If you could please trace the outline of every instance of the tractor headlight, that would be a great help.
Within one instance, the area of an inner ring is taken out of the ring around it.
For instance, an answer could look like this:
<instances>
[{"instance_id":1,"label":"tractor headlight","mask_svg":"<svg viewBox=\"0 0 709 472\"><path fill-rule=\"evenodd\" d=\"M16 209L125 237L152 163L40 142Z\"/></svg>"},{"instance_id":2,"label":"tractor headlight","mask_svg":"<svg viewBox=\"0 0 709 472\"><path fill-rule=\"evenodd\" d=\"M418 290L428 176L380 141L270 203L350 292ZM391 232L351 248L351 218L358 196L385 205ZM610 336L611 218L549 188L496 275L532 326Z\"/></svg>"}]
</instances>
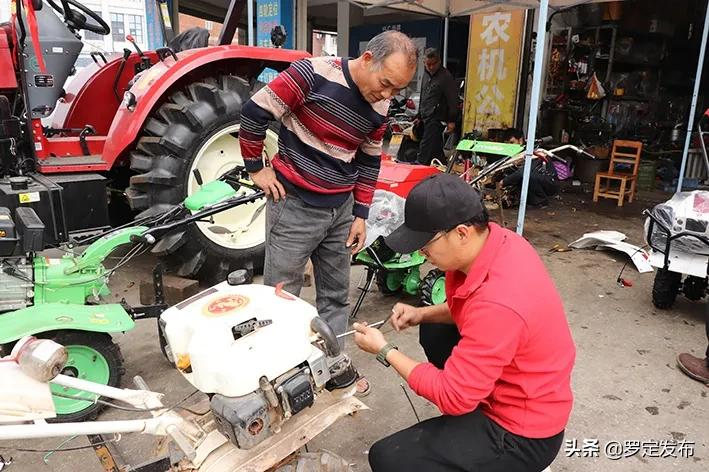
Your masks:
<instances>
[{"instance_id":1,"label":"tractor headlight","mask_svg":"<svg viewBox=\"0 0 709 472\"><path fill-rule=\"evenodd\" d=\"M137 101L135 96L132 92L128 91L125 91L123 99L122 104L131 112L135 110L135 108Z\"/></svg>"}]
</instances>

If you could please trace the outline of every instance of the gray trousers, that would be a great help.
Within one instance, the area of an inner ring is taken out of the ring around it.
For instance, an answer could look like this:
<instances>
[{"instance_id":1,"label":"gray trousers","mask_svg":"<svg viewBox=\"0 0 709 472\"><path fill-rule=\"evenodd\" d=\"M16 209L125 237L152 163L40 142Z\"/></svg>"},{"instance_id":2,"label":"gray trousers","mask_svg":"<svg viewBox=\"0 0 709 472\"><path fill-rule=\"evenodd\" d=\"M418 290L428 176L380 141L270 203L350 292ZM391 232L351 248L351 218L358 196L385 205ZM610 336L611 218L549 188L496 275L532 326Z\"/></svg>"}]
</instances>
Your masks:
<instances>
[{"instance_id":1,"label":"gray trousers","mask_svg":"<svg viewBox=\"0 0 709 472\"><path fill-rule=\"evenodd\" d=\"M295 195L289 193L286 198L276 202L269 198L266 209L266 241L264 275L264 284L273 286L283 281L283 289L298 297L302 287L304 270L309 257L313 264L316 292L316 306L319 314L330 326L337 335L345 332L348 324L349 311L350 261L351 253L346 244L353 219L352 211L353 201L352 195L340 208L320 208L309 205Z\"/></svg>"}]
</instances>

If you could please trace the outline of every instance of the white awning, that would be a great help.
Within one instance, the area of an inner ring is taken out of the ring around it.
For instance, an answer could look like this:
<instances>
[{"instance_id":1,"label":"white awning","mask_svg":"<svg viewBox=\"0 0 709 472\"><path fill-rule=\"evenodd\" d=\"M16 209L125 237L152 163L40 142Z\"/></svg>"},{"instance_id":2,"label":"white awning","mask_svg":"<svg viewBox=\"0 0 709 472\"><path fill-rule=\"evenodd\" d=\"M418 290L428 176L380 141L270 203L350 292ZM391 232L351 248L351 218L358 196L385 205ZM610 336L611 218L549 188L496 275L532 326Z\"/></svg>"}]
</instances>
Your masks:
<instances>
[{"instance_id":1,"label":"white awning","mask_svg":"<svg viewBox=\"0 0 709 472\"><path fill-rule=\"evenodd\" d=\"M475 13L518 9L537 9L540 4L540 0L350 0L352 4L357 4L365 8L387 8L446 17L466 16ZM549 9L553 11L570 7L591 3L602 3L612 0L549 0Z\"/></svg>"}]
</instances>

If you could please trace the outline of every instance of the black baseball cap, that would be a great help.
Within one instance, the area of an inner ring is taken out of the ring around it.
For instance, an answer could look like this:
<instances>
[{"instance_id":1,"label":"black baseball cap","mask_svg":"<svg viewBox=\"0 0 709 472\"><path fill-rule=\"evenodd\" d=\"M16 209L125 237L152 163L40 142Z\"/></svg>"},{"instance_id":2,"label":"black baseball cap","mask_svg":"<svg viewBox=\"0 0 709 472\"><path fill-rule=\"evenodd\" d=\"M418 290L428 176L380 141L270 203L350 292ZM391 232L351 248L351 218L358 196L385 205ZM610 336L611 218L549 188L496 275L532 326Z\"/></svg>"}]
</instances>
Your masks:
<instances>
[{"instance_id":1,"label":"black baseball cap","mask_svg":"<svg viewBox=\"0 0 709 472\"><path fill-rule=\"evenodd\" d=\"M427 243L439 232L453 229L458 225L469 221L482 214L485 210L479 193L458 176L447 174L437 174L420 181L410 192L405 203L405 219L403 224L385 238L385 243L393 250L402 254L409 253L422 248Z\"/></svg>"}]
</instances>

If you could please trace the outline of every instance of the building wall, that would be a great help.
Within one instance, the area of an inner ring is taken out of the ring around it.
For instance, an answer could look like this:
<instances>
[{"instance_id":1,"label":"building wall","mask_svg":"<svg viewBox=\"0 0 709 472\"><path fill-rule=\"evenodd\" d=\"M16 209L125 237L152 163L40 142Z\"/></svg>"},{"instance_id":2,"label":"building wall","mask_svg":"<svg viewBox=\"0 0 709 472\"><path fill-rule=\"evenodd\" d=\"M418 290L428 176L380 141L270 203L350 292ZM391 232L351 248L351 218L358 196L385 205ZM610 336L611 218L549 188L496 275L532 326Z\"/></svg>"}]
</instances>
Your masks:
<instances>
[{"instance_id":1,"label":"building wall","mask_svg":"<svg viewBox=\"0 0 709 472\"><path fill-rule=\"evenodd\" d=\"M335 33L317 30L312 30L312 56L337 56L337 34Z\"/></svg>"},{"instance_id":2,"label":"building wall","mask_svg":"<svg viewBox=\"0 0 709 472\"><path fill-rule=\"evenodd\" d=\"M10 17L10 4L9 0L0 0L0 22L4 22L9 21Z\"/></svg>"},{"instance_id":3,"label":"building wall","mask_svg":"<svg viewBox=\"0 0 709 472\"><path fill-rule=\"evenodd\" d=\"M81 30L81 34L86 44L84 48L81 60L82 62L88 59L88 52L99 51L106 53L121 53L124 47L134 51L133 46L124 39L126 35L131 34L141 49L148 49L146 16L145 7L145 0L82 0L83 4L94 11L99 13L111 28L111 34L104 36ZM77 64L81 66L86 64Z\"/></svg>"},{"instance_id":4,"label":"building wall","mask_svg":"<svg viewBox=\"0 0 709 472\"><path fill-rule=\"evenodd\" d=\"M223 23L203 19L180 13L179 16L179 31L182 32L195 27L207 29L210 33L209 40L209 45L217 45L219 34Z\"/></svg>"}]
</instances>

